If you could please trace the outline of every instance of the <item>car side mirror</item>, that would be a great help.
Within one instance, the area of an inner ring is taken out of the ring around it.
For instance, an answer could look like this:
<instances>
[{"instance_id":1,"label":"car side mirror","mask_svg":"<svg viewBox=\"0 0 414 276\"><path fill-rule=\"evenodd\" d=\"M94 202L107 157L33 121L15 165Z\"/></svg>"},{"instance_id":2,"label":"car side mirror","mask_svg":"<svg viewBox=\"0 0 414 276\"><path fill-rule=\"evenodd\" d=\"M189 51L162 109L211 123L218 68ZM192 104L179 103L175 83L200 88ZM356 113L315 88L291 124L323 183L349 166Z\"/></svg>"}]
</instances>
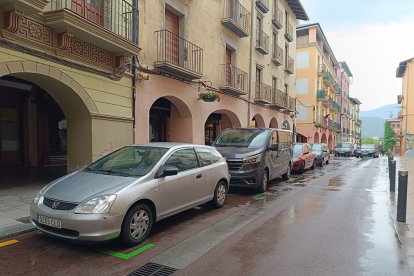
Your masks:
<instances>
[{"instance_id":1,"label":"car side mirror","mask_svg":"<svg viewBox=\"0 0 414 276\"><path fill-rule=\"evenodd\" d=\"M271 144L268 149L271 151L278 151L278 144L277 143L275 144Z\"/></svg>"},{"instance_id":2,"label":"car side mirror","mask_svg":"<svg viewBox=\"0 0 414 276\"><path fill-rule=\"evenodd\" d=\"M177 175L178 173L178 168L174 166L161 166L159 170L158 169L157 178L159 178L169 176Z\"/></svg>"}]
</instances>

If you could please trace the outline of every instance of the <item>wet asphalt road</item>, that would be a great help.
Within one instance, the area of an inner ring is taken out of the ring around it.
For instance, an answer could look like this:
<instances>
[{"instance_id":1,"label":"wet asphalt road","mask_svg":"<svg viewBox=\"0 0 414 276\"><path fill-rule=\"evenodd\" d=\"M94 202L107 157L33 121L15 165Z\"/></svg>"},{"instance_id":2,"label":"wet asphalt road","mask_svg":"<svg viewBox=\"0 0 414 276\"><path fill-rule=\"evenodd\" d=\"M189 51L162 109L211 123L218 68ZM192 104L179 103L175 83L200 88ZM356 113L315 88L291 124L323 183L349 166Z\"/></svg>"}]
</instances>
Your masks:
<instances>
[{"instance_id":1,"label":"wet asphalt road","mask_svg":"<svg viewBox=\"0 0 414 276\"><path fill-rule=\"evenodd\" d=\"M126 260L107 254L109 250L127 254L141 247L127 248L121 247L117 242L95 245L74 244L50 238L37 232L13 237L20 242L0 248L0 275L126 275L150 261L180 269L175 275L410 275L404 257L394 231L393 224L389 214L386 175L383 159L336 158L329 166L305 172L304 176L296 175L287 183L280 180L273 181L266 195L258 195L251 191L231 190L226 206L218 210L205 206L198 207L160 222L154 226L152 236L142 245L153 244L152 248Z\"/></svg>"}]
</instances>

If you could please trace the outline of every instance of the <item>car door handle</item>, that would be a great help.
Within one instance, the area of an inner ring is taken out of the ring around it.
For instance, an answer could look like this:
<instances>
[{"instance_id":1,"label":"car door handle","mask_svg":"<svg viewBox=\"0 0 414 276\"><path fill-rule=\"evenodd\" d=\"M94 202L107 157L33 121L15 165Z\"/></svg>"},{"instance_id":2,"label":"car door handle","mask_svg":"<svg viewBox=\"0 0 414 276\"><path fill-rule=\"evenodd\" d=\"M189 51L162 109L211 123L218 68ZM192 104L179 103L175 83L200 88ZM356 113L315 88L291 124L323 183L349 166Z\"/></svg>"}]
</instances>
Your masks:
<instances>
[{"instance_id":1,"label":"car door handle","mask_svg":"<svg viewBox=\"0 0 414 276\"><path fill-rule=\"evenodd\" d=\"M202 177L202 174L199 174L195 177L198 179Z\"/></svg>"}]
</instances>

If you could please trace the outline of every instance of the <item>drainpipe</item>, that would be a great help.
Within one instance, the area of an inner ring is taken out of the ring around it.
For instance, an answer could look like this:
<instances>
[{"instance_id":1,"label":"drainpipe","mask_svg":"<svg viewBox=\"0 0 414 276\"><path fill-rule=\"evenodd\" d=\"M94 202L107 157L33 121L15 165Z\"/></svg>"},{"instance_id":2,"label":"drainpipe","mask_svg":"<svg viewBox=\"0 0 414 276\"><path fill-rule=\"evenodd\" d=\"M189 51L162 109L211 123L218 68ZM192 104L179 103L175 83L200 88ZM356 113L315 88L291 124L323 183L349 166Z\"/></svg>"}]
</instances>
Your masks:
<instances>
[{"instance_id":1,"label":"drainpipe","mask_svg":"<svg viewBox=\"0 0 414 276\"><path fill-rule=\"evenodd\" d=\"M252 2L251 11L251 26L250 45L250 58L249 69L250 75L249 82L248 101L247 120L247 127L251 126L250 125L251 107L251 95L252 85L252 81L253 71L252 73L253 67L253 44L254 16L253 16L255 8L255 4L253 0Z\"/></svg>"},{"instance_id":2,"label":"drainpipe","mask_svg":"<svg viewBox=\"0 0 414 276\"><path fill-rule=\"evenodd\" d=\"M135 145L136 131L136 72L137 64L136 59L137 61L137 57L136 55L132 57L132 107L133 129L133 142ZM133 43L137 45L138 43L139 26L138 25L138 0L134 0L132 1L133 11L133 26L132 39Z\"/></svg>"}]
</instances>

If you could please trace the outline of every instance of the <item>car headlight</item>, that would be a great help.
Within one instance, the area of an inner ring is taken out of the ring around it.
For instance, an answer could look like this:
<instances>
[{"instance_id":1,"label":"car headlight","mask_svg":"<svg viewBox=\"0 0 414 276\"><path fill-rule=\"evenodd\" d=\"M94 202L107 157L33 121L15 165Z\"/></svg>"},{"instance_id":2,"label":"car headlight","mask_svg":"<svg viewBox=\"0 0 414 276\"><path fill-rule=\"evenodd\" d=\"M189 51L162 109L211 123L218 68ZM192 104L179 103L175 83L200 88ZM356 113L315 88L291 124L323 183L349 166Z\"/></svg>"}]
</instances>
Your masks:
<instances>
[{"instance_id":1,"label":"car headlight","mask_svg":"<svg viewBox=\"0 0 414 276\"><path fill-rule=\"evenodd\" d=\"M112 194L113 195L103 195L95 197L81 204L77 207L75 208L74 213L83 214L92 214L105 213L109 212L110 209L112 205L116 198L116 195Z\"/></svg>"},{"instance_id":2,"label":"car headlight","mask_svg":"<svg viewBox=\"0 0 414 276\"><path fill-rule=\"evenodd\" d=\"M37 205L39 201L42 196L44 191L45 191L48 186L47 185L45 186L34 196L33 201L34 204Z\"/></svg>"},{"instance_id":3,"label":"car headlight","mask_svg":"<svg viewBox=\"0 0 414 276\"><path fill-rule=\"evenodd\" d=\"M253 164L257 163L261 161L261 154L257 155L251 157L248 157L243 159L243 163L248 164Z\"/></svg>"}]
</instances>

